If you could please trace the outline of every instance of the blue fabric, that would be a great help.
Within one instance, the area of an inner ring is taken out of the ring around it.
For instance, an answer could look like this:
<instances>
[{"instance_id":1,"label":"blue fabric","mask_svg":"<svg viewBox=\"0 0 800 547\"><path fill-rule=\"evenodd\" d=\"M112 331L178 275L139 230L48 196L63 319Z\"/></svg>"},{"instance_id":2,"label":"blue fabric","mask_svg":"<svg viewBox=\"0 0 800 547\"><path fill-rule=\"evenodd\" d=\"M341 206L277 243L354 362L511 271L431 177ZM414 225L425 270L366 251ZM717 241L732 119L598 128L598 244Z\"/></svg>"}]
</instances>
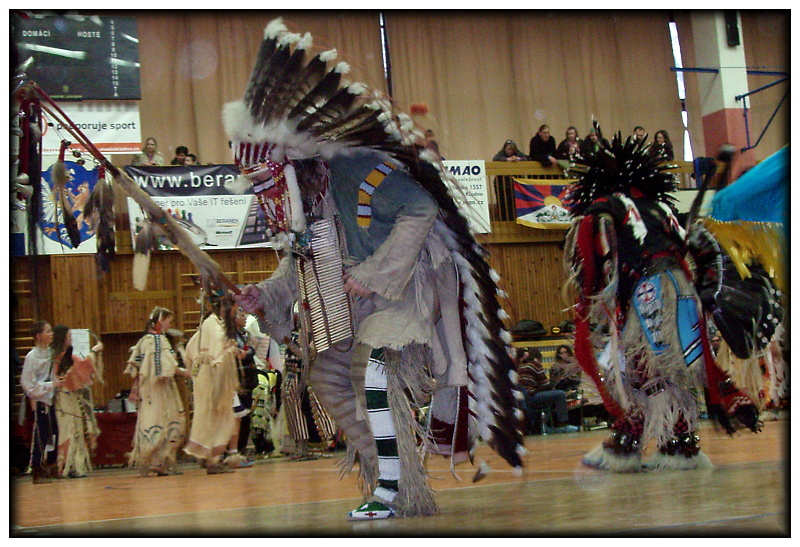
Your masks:
<instances>
[{"instance_id":1,"label":"blue fabric","mask_svg":"<svg viewBox=\"0 0 800 547\"><path fill-rule=\"evenodd\" d=\"M356 154L340 155L333 158L329 161L331 191L339 213L346 239L350 257L360 262L373 254L376 250L388 237L398 216L427 216L435 213L438 209L437 204L427 191L406 172L401 168L395 170L390 173L372 195L371 206L372 219L368 228L360 227L357 223L359 187L366 176L388 156L377 152L361 152Z\"/></svg>"},{"instance_id":2,"label":"blue fabric","mask_svg":"<svg viewBox=\"0 0 800 547\"><path fill-rule=\"evenodd\" d=\"M682 346L683 354L687 367L692 365L695 361L701 358L703 354L703 350L697 305L697 301L691 297L680 297L678 301L677 318L679 338Z\"/></svg>"},{"instance_id":3,"label":"blue fabric","mask_svg":"<svg viewBox=\"0 0 800 547\"><path fill-rule=\"evenodd\" d=\"M711 217L719 221L732 221L736 220L785 223L789 169L789 146L787 145L749 170L732 184L716 193L713 199Z\"/></svg>"},{"instance_id":4,"label":"blue fabric","mask_svg":"<svg viewBox=\"0 0 800 547\"><path fill-rule=\"evenodd\" d=\"M666 350L668 346L664 343L661 331L662 325L662 318L661 314L663 305L661 281L661 275L657 274L641 279L636 285L632 301L642 329L651 348L655 354L659 354Z\"/></svg>"}]
</instances>

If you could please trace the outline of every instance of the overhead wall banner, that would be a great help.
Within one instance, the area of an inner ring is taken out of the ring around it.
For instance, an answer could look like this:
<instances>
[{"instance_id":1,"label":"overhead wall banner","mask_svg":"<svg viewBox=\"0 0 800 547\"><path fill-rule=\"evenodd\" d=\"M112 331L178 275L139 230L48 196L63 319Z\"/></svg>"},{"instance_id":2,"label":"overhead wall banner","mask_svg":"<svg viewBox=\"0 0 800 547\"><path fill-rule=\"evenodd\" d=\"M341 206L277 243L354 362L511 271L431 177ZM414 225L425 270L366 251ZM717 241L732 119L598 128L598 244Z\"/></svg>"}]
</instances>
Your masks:
<instances>
[{"instance_id":1,"label":"overhead wall banner","mask_svg":"<svg viewBox=\"0 0 800 547\"><path fill-rule=\"evenodd\" d=\"M459 188L454 191L455 195L463 194L466 203L464 213L472 229L478 233L491 233L491 227L488 203L488 197L485 164L484 160L444 160L443 163L446 168L459 184Z\"/></svg>"},{"instance_id":2,"label":"overhead wall banner","mask_svg":"<svg viewBox=\"0 0 800 547\"><path fill-rule=\"evenodd\" d=\"M530 227L542 229L568 229L571 222L570 214L565 205L567 191L570 184L556 183L551 184L541 181L532 182L531 179L522 179L513 177L516 213L516 223Z\"/></svg>"},{"instance_id":3,"label":"overhead wall banner","mask_svg":"<svg viewBox=\"0 0 800 547\"><path fill-rule=\"evenodd\" d=\"M266 231L266 221L251 187L243 194L234 194L225 189L225 184L233 182L239 174L234 165L215 165L211 166L127 166L123 169L159 206L169 214L189 233L196 244L204 249L228 249L254 247L269 247ZM144 225L145 216L142 210L134 200L127 198L131 227L131 234L134 239ZM175 247L163 236L159 241L159 249L170 250Z\"/></svg>"},{"instance_id":4,"label":"overhead wall banner","mask_svg":"<svg viewBox=\"0 0 800 547\"><path fill-rule=\"evenodd\" d=\"M134 154L141 151L141 136L139 106L138 101L86 101L75 103L60 103L60 107L75 124L102 153L107 155L120 154ZM72 142L70 149L84 151L83 147L74 142L73 137L60 124L46 118L47 123L45 126L42 139L43 155L58 155L62 139Z\"/></svg>"}]
</instances>

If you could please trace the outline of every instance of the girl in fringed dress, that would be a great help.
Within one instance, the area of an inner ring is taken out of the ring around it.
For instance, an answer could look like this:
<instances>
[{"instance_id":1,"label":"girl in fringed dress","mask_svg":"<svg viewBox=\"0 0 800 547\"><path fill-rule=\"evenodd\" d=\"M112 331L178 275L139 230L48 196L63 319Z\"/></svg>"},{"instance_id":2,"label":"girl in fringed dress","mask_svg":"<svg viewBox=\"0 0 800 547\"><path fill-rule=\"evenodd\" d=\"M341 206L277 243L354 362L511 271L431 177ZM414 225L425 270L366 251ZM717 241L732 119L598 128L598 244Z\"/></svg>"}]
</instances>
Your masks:
<instances>
[{"instance_id":1,"label":"girl in fringed dress","mask_svg":"<svg viewBox=\"0 0 800 547\"><path fill-rule=\"evenodd\" d=\"M220 462L236 426L232 403L238 382L236 367L237 348L232 334L234 328L231 316L233 305L229 298L212 295L210 299L213 312L206 317L186 346L185 364L191 368L194 381L194 410L189 441L184 449L186 453L202 461L209 475L229 471L228 467Z\"/></svg>"},{"instance_id":2,"label":"girl in fringed dress","mask_svg":"<svg viewBox=\"0 0 800 547\"><path fill-rule=\"evenodd\" d=\"M70 331L68 327L60 325L53 329L52 351L56 368L56 376L61 381L55 395L55 407L59 433L57 462L60 476L74 478L85 477L92 468L90 450L94 450L100 431L93 413L93 404L89 387L102 368L102 343L95 344L86 360L73 355Z\"/></svg>"},{"instance_id":3,"label":"girl in fringed dress","mask_svg":"<svg viewBox=\"0 0 800 547\"><path fill-rule=\"evenodd\" d=\"M184 445L186 430L186 414L174 376L189 376L188 372L179 365L179 359L166 334L172 323L174 314L164 307L155 307L148 318L145 334L132 349L125 372L134 378L133 392L138 405L138 414L133 449L129 456L129 466L138 468L142 477L152 472L159 476L179 473L175 468L177 451Z\"/></svg>"}]
</instances>

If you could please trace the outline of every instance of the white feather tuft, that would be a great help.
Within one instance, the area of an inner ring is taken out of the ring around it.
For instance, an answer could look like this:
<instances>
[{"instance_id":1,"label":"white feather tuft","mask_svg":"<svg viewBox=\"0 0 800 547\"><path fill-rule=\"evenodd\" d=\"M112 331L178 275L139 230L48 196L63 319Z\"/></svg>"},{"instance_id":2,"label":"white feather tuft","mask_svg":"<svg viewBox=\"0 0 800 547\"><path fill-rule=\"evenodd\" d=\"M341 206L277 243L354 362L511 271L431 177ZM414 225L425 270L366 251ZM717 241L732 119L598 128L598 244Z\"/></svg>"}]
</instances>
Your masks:
<instances>
[{"instance_id":1,"label":"white feather tuft","mask_svg":"<svg viewBox=\"0 0 800 547\"><path fill-rule=\"evenodd\" d=\"M520 466L515 466L512 470L512 475L516 477L522 477L523 475L522 467Z\"/></svg>"},{"instance_id":2,"label":"white feather tuft","mask_svg":"<svg viewBox=\"0 0 800 547\"><path fill-rule=\"evenodd\" d=\"M517 389L513 390L512 391L514 396L517 401L521 401L524 400L524 395L521 390L515 390Z\"/></svg>"},{"instance_id":3,"label":"white feather tuft","mask_svg":"<svg viewBox=\"0 0 800 547\"><path fill-rule=\"evenodd\" d=\"M494 283L498 283L501 279L499 274L493 269L494 268L490 269L490 276L492 280Z\"/></svg>"},{"instance_id":4,"label":"white feather tuft","mask_svg":"<svg viewBox=\"0 0 800 547\"><path fill-rule=\"evenodd\" d=\"M514 414L515 416L518 420L522 420L524 418L524 414L523 411L517 408L517 409L514 410Z\"/></svg>"},{"instance_id":5,"label":"white feather tuft","mask_svg":"<svg viewBox=\"0 0 800 547\"><path fill-rule=\"evenodd\" d=\"M517 372L512 369L513 370L509 370L508 375L509 380L511 381L513 385L517 385L518 383L519 376L518 376Z\"/></svg>"},{"instance_id":6,"label":"white feather tuft","mask_svg":"<svg viewBox=\"0 0 800 547\"><path fill-rule=\"evenodd\" d=\"M506 299L508 298L508 294L504 290L500 289L497 290L497 295L501 298Z\"/></svg>"},{"instance_id":7,"label":"white feather tuft","mask_svg":"<svg viewBox=\"0 0 800 547\"><path fill-rule=\"evenodd\" d=\"M302 38L298 43L296 47L299 49L304 50L308 49L312 46L313 42L313 38L310 33L306 32L302 37Z\"/></svg>"},{"instance_id":8,"label":"white feather tuft","mask_svg":"<svg viewBox=\"0 0 800 547\"><path fill-rule=\"evenodd\" d=\"M359 82L351 83L347 88L348 93L355 95L361 95L367 90L367 86L363 83Z\"/></svg>"},{"instance_id":9,"label":"white feather tuft","mask_svg":"<svg viewBox=\"0 0 800 547\"><path fill-rule=\"evenodd\" d=\"M264 39L270 39L274 38L279 34L287 31L287 27L283 23L283 19L279 17L269 22L264 31Z\"/></svg>"},{"instance_id":10,"label":"white feather tuft","mask_svg":"<svg viewBox=\"0 0 800 547\"><path fill-rule=\"evenodd\" d=\"M527 450L522 444L518 444L515 450L517 454L521 457L523 457L528 454Z\"/></svg>"},{"instance_id":11,"label":"white feather tuft","mask_svg":"<svg viewBox=\"0 0 800 547\"><path fill-rule=\"evenodd\" d=\"M507 331L503 329L500 330L500 335L504 342L508 343L506 344L511 344L513 341L511 334Z\"/></svg>"},{"instance_id":12,"label":"white feather tuft","mask_svg":"<svg viewBox=\"0 0 800 547\"><path fill-rule=\"evenodd\" d=\"M419 153L419 158L434 164L438 161L438 157L434 152L429 149L424 150Z\"/></svg>"},{"instance_id":13,"label":"white feather tuft","mask_svg":"<svg viewBox=\"0 0 800 547\"><path fill-rule=\"evenodd\" d=\"M337 49L332 49L323 52L319 54L319 59L324 62L328 62L337 58L338 54Z\"/></svg>"},{"instance_id":14,"label":"white feather tuft","mask_svg":"<svg viewBox=\"0 0 800 547\"><path fill-rule=\"evenodd\" d=\"M297 42L301 39L301 35L298 33L286 33L279 38L278 43L278 47L283 47L291 45Z\"/></svg>"},{"instance_id":15,"label":"white feather tuft","mask_svg":"<svg viewBox=\"0 0 800 547\"><path fill-rule=\"evenodd\" d=\"M234 194L245 194L252 184L249 179L239 174L233 181L224 183L225 189Z\"/></svg>"},{"instance_id":16,"label":"white feather tuft","mask_svg":"<svg viewBox=\"0 0 800 547\"><path fill-rule=\"evenodd\" d=\"M500 308L497 314L498 318L502 321L508 320L511 318L508 314L504 309Z\"/></svg>"},{"instance_id":17,"label":"white feather tuft","mask_svg":"<svg viewBox=\"0 0 800 547\"><path fill-rule=\"evenodd\" d=\"M350 69L350 65L345 62L341 62L336 65L334 71L338 73L343 74L349 73Z\"/></svg>"}]
</instances>

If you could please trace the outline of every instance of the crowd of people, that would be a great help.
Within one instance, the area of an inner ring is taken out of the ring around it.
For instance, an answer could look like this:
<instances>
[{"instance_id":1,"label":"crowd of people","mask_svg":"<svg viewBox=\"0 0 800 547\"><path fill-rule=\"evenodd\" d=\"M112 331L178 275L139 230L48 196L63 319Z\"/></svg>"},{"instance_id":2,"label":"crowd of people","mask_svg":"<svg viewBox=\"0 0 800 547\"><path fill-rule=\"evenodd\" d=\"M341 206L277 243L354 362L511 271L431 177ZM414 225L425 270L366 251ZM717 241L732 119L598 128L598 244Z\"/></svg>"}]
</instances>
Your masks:
<instances>
[{"instance_id":1,"label":"crowd of people","mask_svg":"<svg viewBox=\"0 0 800 547\"><path fill-rule=\"evenodd\" d=\"M131 348L124 372L133 381L126 401L136 406L137 419L127 464L144 476L181 474L177 466L182 454L195 459L211 475L253 465L253 458L284 454L297 461L317 457L309 448L309 439L320 440L319 451L333 450L338 438L336 425L305 381L300 382L302 368L296 344L279 344L261 332L256 317L248 314L227 296L211 295L206 300L209 309L195 334L186 342L182 332L174 328L175 313L165 307L155 307L147 319L142 337ZM95 344L85 359L74 354L69 327L60 325L52 328L48 321L37 321L33 328L34 347L25 357L21 378L22 389L32 412L33 426L29 464L35 484L55 479L84 477L93 470L92 461L99 432L90 386L102 378L102 343ZM182 385L191 385L190 390L181 390Z\"/></svg>"},{"instance_id":2,"label":"crowd of people","mask_svg":"<svg viewBox=\"0 0 800 547\"><path fill-rule=\"evenodd\" d=\"M164 157L158 150L158 144L156 139L152 136L146 138L140 153L135 154L131 162L132 165L154 166L161 166L165 165L180 166L197 165L199 162L196 154L190 153L188 147L184 145L177 146L175 150L173 159L168 164L165 160Z\"/></svg>"},{"instance_id":3,"label":"crowd of people","mask_svg":"<svg viewBox=\"0 0 800 547\"><path fill-rule=\"evenodd\" d=\"M604 138L599 138L594 129L590 128L584 139L580 138L578 130L575 126L570 126L566 129L564 139L556 145L556 139L551 134L550 127L546 124L542 124L529 142L528 155L521 151L515 141L507 139L501 148L493 157L493 161L537 161L546 167L558 164L559 160L571 162L578 158L585 160L591 159L602 150L610 147L608 140ZM669 161L674 159L673 147L668 132L662 128L655 132L648 154L652 157L659 157ZM637 125L630 135L639 142L648 137L644 127Z\"/></svg>"}]
</instances>

